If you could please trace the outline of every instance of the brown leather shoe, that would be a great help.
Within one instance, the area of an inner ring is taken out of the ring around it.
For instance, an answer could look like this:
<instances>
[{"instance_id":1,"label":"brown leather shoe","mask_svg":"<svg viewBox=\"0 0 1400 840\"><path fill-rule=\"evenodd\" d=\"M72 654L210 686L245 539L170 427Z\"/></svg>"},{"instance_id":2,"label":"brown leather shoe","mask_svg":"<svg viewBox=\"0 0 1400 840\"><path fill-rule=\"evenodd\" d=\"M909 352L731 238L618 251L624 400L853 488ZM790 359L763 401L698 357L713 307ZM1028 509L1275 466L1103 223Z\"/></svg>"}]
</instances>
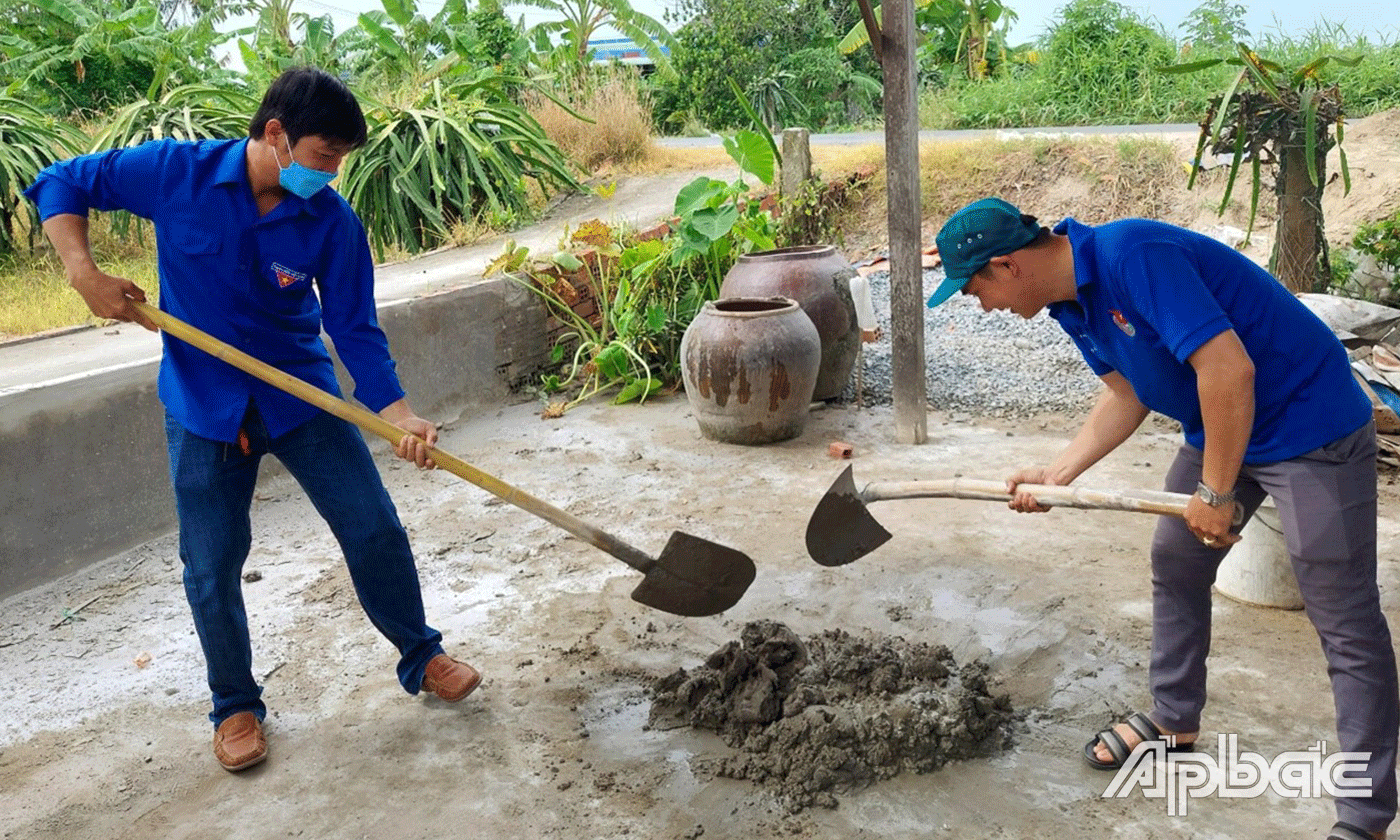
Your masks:
<instances>
[{"instance_id":1,"label":"brown leather shoe","mask_svg":"<svg viewBox=\"0 0 1400 840\"><path fill-rule=\"evenodd\" d=\"M253 712L240 712L226 719L217 727L213 742L214 752L221 765L227 770L234 772L245 769L263 761L267 754L267 746L259 720Z\"/></svg>"},{"instance_id":2,"label":"brown leather shoe","mask_svg":"<svg viewBox=\"0 0 1400 840\"><path fill-rule=\"evenodd\" d=\"M462 700L478 686L481 680L481 674L469 665L457 661L445 654L439 654L429 661L426 667L421 689L430 692L447 702L456 702Z\"/></svg>"}]
</instances>

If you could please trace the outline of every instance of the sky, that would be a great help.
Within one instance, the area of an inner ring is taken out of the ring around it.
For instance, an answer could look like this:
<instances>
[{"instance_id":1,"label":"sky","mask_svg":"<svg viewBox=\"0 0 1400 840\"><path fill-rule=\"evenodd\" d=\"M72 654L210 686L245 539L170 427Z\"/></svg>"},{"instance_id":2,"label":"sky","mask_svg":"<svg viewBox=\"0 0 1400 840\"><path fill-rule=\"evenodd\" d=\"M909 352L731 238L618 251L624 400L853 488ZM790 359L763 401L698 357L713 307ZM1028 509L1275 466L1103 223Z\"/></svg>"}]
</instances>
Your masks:
<instances>
[{"instance_id":1,"label":"sky","mask_svg":"<svg viewBox=\"0 0 1400 840\"><path fill-rule=\"evenodd\" d=\"M1373 40L1400 41L1400 4L1381 3L1376 0L1329 0L1324 5L1310 0L1239 0L1246 7L1245 24L1251 35L1282 34L1294 37L1302 35L1323 19L1330 23L1343 25L1351 35L1364 35ZM1010 28L1010 41L1014 44L1030 42L1045 32L1067 0L1002 0L1019 18ZM294 0L294 11L313 15L330 14L335 21L336 32L352 26L360 12L383 9L379 0ZM1122 5L1158 22L1173 36L1180 36L1179 26L1201 0L1119 0ZM666 12L674 6L673 0L629 0L634 9L664 22ZM531 7L507 5L506 12L514 21L523 17L528 26L548 19L549 12ZM442 0L416 0L420 12L430 15L442 7Z\"/></svg>"}]
</instances>

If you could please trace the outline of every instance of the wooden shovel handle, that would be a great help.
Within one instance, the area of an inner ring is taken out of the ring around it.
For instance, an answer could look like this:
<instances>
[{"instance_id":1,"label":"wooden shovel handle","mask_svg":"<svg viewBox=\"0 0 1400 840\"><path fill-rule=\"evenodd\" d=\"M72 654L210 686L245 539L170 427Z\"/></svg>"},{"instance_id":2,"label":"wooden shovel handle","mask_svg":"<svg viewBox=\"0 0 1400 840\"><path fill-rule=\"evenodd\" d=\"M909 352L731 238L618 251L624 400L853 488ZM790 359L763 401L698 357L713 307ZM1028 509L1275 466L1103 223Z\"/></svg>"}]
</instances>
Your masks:
<instances>
[{"instance_id":1,"label":"wooden shovel handle","mask_svg":"<svg viewBox=\"0 0 1400 840\"><path fill-rule=\"evenodd\" d=\"M409 433L374 413L348 402L253 357L149 304L134 300L130 303L164 331L263 381L386 440L395 446ZM638 571L647 572L657 563L654 559L620 540L436 447L429 447L430 455L437 465L516 506L544 519L617 558Z\"/></svg>"},{"instance_id":2,"label":"wooden shovel handle","mask_svg":"<svg viewBox=\"0 0 1400 840\"><path fill-rule=\"evenodd\" d=\"M1029 493L1044 506L1118 510L1184 516L1189 495L1163 491L1133 490L1108 491L1072 486L1021 484L1017 490ZM969 478L900 482L878 482L867 485L860 495L867 502L901 499L941 497L998 501L1009 501L1013 496L1006 491L1004 482Z\"/></svg>"}]
</instances>

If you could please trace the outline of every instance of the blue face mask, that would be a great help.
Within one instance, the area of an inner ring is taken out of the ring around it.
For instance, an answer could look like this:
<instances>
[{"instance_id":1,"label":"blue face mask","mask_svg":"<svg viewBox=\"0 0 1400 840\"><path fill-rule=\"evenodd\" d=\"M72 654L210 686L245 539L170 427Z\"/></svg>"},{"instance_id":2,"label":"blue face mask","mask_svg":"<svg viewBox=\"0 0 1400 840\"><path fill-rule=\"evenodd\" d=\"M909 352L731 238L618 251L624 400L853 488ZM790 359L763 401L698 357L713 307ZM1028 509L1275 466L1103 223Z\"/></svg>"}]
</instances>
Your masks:
<instances>
[{"instance_id":1,"label":"blue face mask","mask_svg":"<svg viewBox=\"0 0 1400 840\"><path fill-rule=\"evenodd\" d=\"M282 168L274 147L274 153L279 169L279 183L286 190L304 199L308 199L325 187L335 178L336 173L312 169L293 160L289 139L286 139L290 165Z\"/></svg>"}]
</instances>

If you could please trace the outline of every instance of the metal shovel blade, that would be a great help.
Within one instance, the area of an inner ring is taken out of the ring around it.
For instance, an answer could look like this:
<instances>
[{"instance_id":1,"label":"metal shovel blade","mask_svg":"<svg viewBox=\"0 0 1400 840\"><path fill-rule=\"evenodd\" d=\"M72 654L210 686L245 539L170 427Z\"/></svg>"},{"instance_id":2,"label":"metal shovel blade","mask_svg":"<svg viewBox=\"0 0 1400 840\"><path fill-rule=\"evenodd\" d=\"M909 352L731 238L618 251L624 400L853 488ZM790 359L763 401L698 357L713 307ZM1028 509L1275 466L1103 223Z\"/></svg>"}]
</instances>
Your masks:
<instances>
[{"instance_id":1,"label":"metal shovel blade","mask_svg":"<svg viewBox=\"0 0 1400 840\"><path fill-rule=\"evenodd\" d=\"M847 466L816 506L809 521L806 533L806 544L809 555L819 564L832 567L849 564L877 548L891 538L891 534L880 525L869 512L866 504L854 484L852 467Z\"/></svg>"},{"instance_id":2,"label":"metal shovel blade","mask_svg":"<svg viewBox=\"0 0 1400 840\"><path fill-rule=\"evenodd\" d=\"M737 603L755 578L757 571L752 560L742 552L678 531L673 533L660 555L631 594L632 599L647 606L678 615L690 617L710 616L728 609Z\"/></svg>"}]
</instances>

